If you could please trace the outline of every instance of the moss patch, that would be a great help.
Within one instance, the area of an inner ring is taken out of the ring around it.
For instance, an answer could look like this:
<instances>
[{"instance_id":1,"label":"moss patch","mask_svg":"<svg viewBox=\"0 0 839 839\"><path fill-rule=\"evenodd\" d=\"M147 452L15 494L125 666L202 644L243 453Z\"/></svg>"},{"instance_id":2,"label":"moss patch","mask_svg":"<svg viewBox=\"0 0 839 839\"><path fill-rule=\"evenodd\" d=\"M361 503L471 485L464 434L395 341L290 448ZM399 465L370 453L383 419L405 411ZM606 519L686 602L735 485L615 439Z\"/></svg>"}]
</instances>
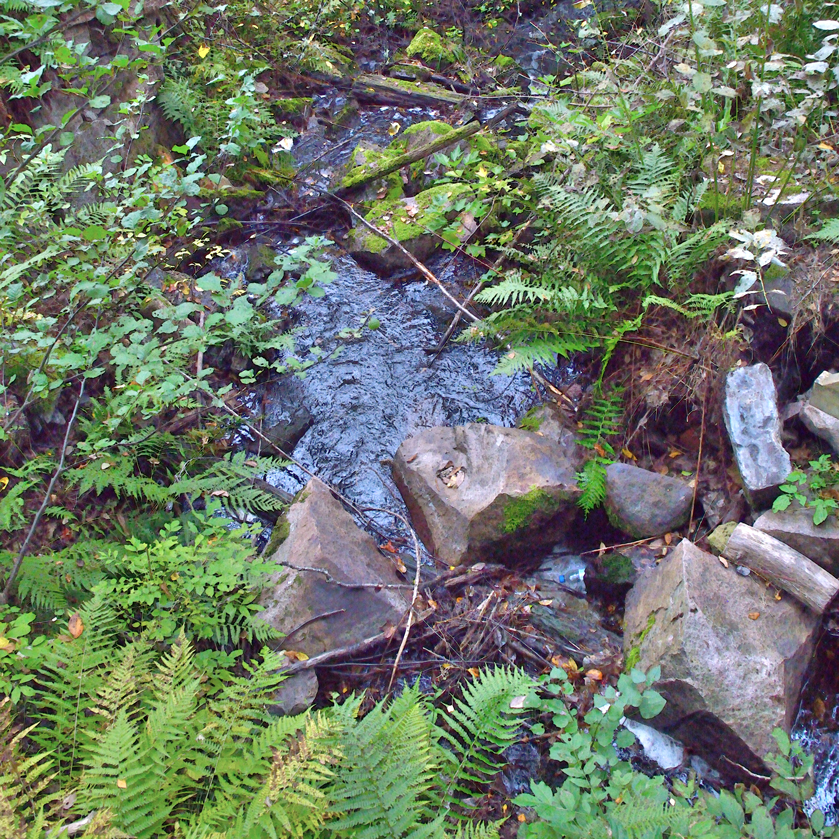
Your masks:
<instances>
[{"instance_id":1,"label":"moss patch","mask_svg":"<svg viewBox=\"0 0 839 839\"><path fill-rule=\"evenodd\" d=\"M272 556L284 542L288 538L290 531L290 526L286 516L281 516L277 521L274 527L270 538L264 552L266 556Z\"/></svg>"},{"instance_id":2,"label":"moss patch","mask_svg":"<svg viewBox=\"0 0 839 839\"><path fill-rule=\"evenodd\" d=\"M518 427L524 430L532 432L539 432L543 418L540 414L540 406L536 406L532 408L519 420Z\"/></svg>"},{"instance_id":3,"label":"moss patch","mask_svg":"<svg viewBox=\"0 0 839 839\"><path fill-rule=\"evenodd\" d=\"M385 200L378 203L365 218L374 225L387 233L398 242L404 242L419 238L427 233L431 223L449 212L455 199L467 193L471 195L471 188L464 184L444 184L424 191L412 199ZM371 253L380 253L389 247L389 242L370 231L357 229L358 241L363 242L363 248Z\"/></svg>"},{"instance_id":4,"label":"moss patch","mask_svg":"<svg viewBox=\"0 0 839 839\"><path fill-rule=\"evenodd\" d=\"M534 487L524 495L512 498L505 504L503 511L502 531L506 533L514 533L528 526L532 521L535 515L555 512L559 506L559 501L543 489Z\"/></svg>"},{"instance_id":5,"label":"moss patch","mask_svg":"<svg viewBox=\"0 0 839 839\"><path fill-rule=\"evenodd\" d=\"M440 67L452 64L458 60L460 52L456 46L446 40L436 32L427 26L419 30L405 51L408 56L418 56L425 62L436 67Z\"/></svg>"},{"instance_id":6,"label":"moss patch","mask_svg":"<svg viewBox=\"0 0 839 839\"><path fill-rule=\"evenodd\" d=\"M622 585L631 585L636 575L635 568L631 560L627 557L619 553L609 553L601 557L599 561L601 578L606 584L619 586Z\"/></svg>"},{"instance_id":7,"label":"moss patch","mask_svg":"<svg viewBox=\"0 0 839 839\"><path fill-rule=\"evenodd\" d=\"M649 633L655 625L656 621L655 614L651 613L648 617L646 628L640 634L636 643L632 646L627 654L625 664L625 669L630 670L638 665L640 661L640 649L641 645Z\"/></svg>"}]
</instances>

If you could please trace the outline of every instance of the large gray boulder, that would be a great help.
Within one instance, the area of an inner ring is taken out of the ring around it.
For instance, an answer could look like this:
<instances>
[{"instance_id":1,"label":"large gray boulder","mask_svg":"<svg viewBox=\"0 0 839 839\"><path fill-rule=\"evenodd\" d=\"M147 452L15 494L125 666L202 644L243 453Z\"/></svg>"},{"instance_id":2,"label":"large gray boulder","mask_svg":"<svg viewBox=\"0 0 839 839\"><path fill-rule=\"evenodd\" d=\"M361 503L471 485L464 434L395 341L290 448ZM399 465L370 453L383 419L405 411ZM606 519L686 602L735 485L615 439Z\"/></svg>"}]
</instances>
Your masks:
<instances>
[{"instance_id":1,"label":"large gray boulder","mask_svg":"<svg viewBox=\"0 0 839 839\"><path fill-rule=\"evenodd\" d=\"M771 733L776 726L789 731L795 714L799 692L813 649L819 618L789 596L775 601L774 592L753 576L744 577L685 540L660 565L641 576L626 599L624 650L645 671L659 664L662 676L656 686L668 703L652 724L678 739L703 758L727 780L743 775L737 764L754 773L767 774L762 759L775 747Z\"/></svg>"},{"instance_id":2,"label":"large gray boulder","mask_svg":"<svg viewBox=\"0 0 839 839\"><path fill-rule=\"evenodd\" d=\"M286 514L287 536L270 559L278 568L259 600L264 610L257 615L286 636L277 643L279 648L304 653L310 657L365 640L400 622L409 607L410 586L398 577L390 562L381 555L372 537L357 526L351 517L321 481L313 478ZM289 685L285 696L282 685L275 702L279 708L300 710L297 694L314 695L301 678L301 684ZM356 584L402 585L406 588L356 588Z\"/></svg>"},{"instance_id":3,"label":"large gray boulder","mask_svg":"<svg viewBox=\"0 0 839 839\"><path fill-rule=\"evenodd\" d=\"M452 566L490 560L514 564L529 558L535 549L558 541L578 515L576 475L580 454L576 444L564 446L532 432L476 423L463 426L430 428L402 442L394 458L393 475L408 508L416 531L432 552Z\"/></svg>"},{"instance_id":4,"label":"large gray boulder","mask_svg":"<svg viewBox=\"0 0 839 839\"><path fill-rule=\"evenodd\" d=\"M726 378L724 407L724 418L747 499L753 507L766 508L776 496L778 488L792 469L790 458L780 440L781 425L776 398L776 392L770 368L761 363L732 370Z\"/></svg>"},{"instance_id":5,"label":"large gray boulder","mask_svg":"<svg viewBox=\"0 0 839 839\"><path fill-rule=\"evenodd\" d=\"M677 529L686 523L690 514L693 492L686 482L624 463L614 463L607 467L605 508L611 524L636 539L658 536Z\"/></svg>"},{"instance_id":6,"label":"large gray boulder","mask_svg":"<svg viewBox=\"0 0 839 839\"><path fill-rule=\"evenodd\" d=\"M813 510L798 509L779 512L769 511L760 516L754 523L755 529L762 531L784 543L805 556L835 576L839 576L839 524L832 515L823 523L819 525L813 524Z\"/></svg>"}]
</instances>

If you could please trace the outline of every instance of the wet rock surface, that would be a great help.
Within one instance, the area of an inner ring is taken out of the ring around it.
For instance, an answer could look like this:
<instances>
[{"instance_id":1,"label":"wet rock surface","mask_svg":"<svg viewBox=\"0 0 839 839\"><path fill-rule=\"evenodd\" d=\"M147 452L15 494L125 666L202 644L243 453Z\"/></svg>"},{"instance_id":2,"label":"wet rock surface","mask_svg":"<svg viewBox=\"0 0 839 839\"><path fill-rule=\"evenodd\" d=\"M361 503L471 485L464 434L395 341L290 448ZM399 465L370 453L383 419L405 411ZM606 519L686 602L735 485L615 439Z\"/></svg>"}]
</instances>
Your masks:
<instances>
[{"instance_id":1,"label":"wet rock surface","mask_svg":"<svg viewBox=\"0 0 839 839\"><path fill-rule=\"evenodd\" d=\"M607 468L605 507L611 523L634 539L641 539L660 535L677 529L686 523L689 517L693 494L692 489L683 481L658 474L628 464L614 463Z\"/></svg>"},{"instance_id":2,"label":"wet rock surface","mask_svg":"<svg viewBox=\"0 0 839 839\"><path fill-rule=\"evenodd\" d=\"M286 514L288 535L271 559L277 566L277 572L259 600L264 609L258 616L285 635L279 643L280 648L304 652L308 657L365 640L400 622L409 606L408 588L353 588L358 584L405 585L390 563L378 550L374 539L359 528L326 486L314 478Z\"/></svg>"},{"instance_id":3,"label":"wet rock surface","mask_svg":"<svg viewBox=\"0 0 839 839\"><path fill-rule=\"evenodd\" d=\"M419 534L429 549L452 566L486 560L522 564L532 559L539 548L557 542L580 514L575 502L580 493L576 483L574 456L552 441L526 431L476 423L464 426L431 428L402 442L394 459L393 474Z\"/></svg>"},{"instance_id":4,"label":"wet rock surface","mask_svg":"<svg viewBox=\"0 0 839 839\"><path fill-rule=\"evenodd\" d=\"M761 364L738 368L728 374L725 387L724 418L746 495L752 505L759 508L768 506L777 493L777 488L792 470L790 457L782 445L780 436L781 426L772 374L768 366Z\"/></svg>"},{"instance_id":5,"label":"wet rock surface","mask_svg":"<svg viewBox=\"0 0 839 839\"><path fill-rule=\"evenodd\" d=\"M643 575L627 597L624 650L644 671L659 664L662 676L656 687L668 701L663 712L652 723L704 758L724 778L733 780L745 776L736 763L753 773L766 774L762 758L775 747L770 733L776 726L790 731L803 679L813 650L818 618L787 596L776 602L772 592L752 576L744 577L685 540L657 568Z\"/></svg>"}]
</instances>

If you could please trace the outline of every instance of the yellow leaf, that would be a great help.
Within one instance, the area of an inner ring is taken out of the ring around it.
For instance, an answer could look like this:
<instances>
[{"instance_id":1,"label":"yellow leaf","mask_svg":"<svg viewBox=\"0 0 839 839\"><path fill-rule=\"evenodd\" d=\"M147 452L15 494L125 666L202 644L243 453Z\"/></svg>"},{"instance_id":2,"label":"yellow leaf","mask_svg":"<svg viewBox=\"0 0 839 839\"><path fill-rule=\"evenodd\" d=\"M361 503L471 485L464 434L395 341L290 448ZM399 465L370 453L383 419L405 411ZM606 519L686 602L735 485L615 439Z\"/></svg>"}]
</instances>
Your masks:
<instances>
[{"instance_id":1,"label":"yellow leaf","mask_svg":"<svg viewBox=\"0 0 839 839\"><path fill-rule=\"evenodd\" d=\"M388 132L389 136L395 136L399 132L401 127L398 122L392 122L389 127Z\"/></svg>"},{"instance_id":2,"label":"yellow leaf","mask_svg":"<svg viewBox=\"0 0 839 839\"><path fill-rule=\"evenodd\" d=\"M120 789L126 789L127 787L127 783L125 779L118 779L117 782L117 787Z\"/></svg>"},{"instance_id":3,"label":"yellow leaf","mask_svg":"<svg viewBox=\"0 0 839 839\"><path fill-rule=\"evenodd\" d=\"M480 671L479 669L475 667L470 667L472 668L468 668L467 672L475 678L478 678L480 675Z\"/></svg>"},{"instance_id":4,"label":"yellow leaf","mask_svg":"<svg viewBox=\"0 0 839 839\"><path fill-rule=\"evenodd\" d=\"M637 460L637 458L629 449L625 447L621 450L624 457L631 460Z\"/></svg>"},{"instance_id":5,"label":"yellow leaf","mask_svg":"<svg viewBox=\"0 0 839 839\"><path fill-rule=\"evenodd\" d=\"M818 144L817 148L824 150L828 150L832 151L835 149L830 144L825 142L822 142Z\"/></svg>"},{"instance_id":6,"label":"yellow leaf","mask_svg":"<svg viewBox=\"0 0 839 839\"><path fill-rule=\"evenodd\" d=\"M208 55L210 51L210 47L202 44L198 50L198 54L201 59L203 59Z\"/></svg>"},{"instance_id":7,"label":"yellow leaf","mask_svg":"<svg viewBox=\"0 0 839 839\"><path fill-rule=\"evenodd\" d=\"M11 643L7 638L0 636L0 650L1 650L5 649L11 645Z\"/></svg>"},{"instance_id":8,"label":"yellow leaf","mask_svg":"<svg viewBox=\"0 0 839 839\"><path fill-rule=\"evenodd\" d=\"M788 322L784 319L779 317L777 319L780 326L784 327L784 328L788 326Z\"/></svg>"},{"instance_id":9,"label":"yellow leaf","mask_svg":"<svg viewBox=\"0 0 839 839\"><path fill-rule=\"evenodd\" d=\"M0 491L1 491L5 490L9 483L9 478L7 477L4 477L0 478Z\"/></svg>"}]
</instances>

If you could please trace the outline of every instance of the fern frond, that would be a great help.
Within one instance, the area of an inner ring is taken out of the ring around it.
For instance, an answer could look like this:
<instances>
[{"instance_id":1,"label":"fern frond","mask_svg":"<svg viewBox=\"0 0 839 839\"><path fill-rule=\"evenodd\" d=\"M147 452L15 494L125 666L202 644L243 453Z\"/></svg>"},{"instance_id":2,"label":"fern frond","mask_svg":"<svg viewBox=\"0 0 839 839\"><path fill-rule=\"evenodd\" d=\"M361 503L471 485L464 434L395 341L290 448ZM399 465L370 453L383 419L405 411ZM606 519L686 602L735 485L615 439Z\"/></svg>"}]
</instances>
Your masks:
<instances>
[{"instance_id":1,"label":"fern frond","mask_svg":"<svg viewBox=\"0 0 839 839\"><path fill-rule=\"evenodd\" d=\"M448 780L442 798L444 808L464 807L462 799L471 795L468 783L485 784L503 765L502 752L517 740L519 725L520 703L512 703L514 698L529 693L533 685L529 676L523 672L503 667L482 669L479 676L464 685L462 698L456 699L448 709L440 714L444 726L442 736L452 748L452 752L445 752L446 757Z\"/></svg>"},{"instance_id":2,"label":"fern frond","mask_svg":"<svg viewBox=\"0 0 839 839\"><path fill-rule=\"evenodd\" d=\"M29 756L23 754L22 741L35 727L21 729L14 726L10 698L0 699L0 834L6 839L43 839L51 804L59 797L57 793L44 795L54 776L51 772L52 766L48 751Z\"/></svg>"},{"instance_id":3,"label":"fern frond","mask_svg":"<svg viewBox=\"0 0 839 839\"><path fill-rule=\"evenodd\" d=\"M589 449L594 449L599 446L606 450L609 454L614 454L614 450L609 442L610 438L617 436L620 432L623 419L623 388L613 388L609 394L600 394L595 397L592 403L583 414L581 421L582 425L578 433L580 444Z\"/></svg>"},{"instance_id":4,"label":"fern frond","mask_svg":"<svg viewBox=\"0 0 839 839\"><path fill-rule=\"evenodd\" d=\"M839 218L831 218L826 221L820 230L813 234L810 234L807 238L832 242L839 243Z\"/></svg>"},{"instance_id":5,"label":"fern frond","mask_svg":"<svg viewBox=\"0 0 839 839\"><path fill-rule=\"evenodd\" d=\"M594 457L585 462L582 471L577 473L577 480L581 493L577 503L583 510L586 516L594 509L602 504L606 497L606 467L611 461L598 457Z\"/></svg>"},{"instance_id":6,"label":"fern frond","mask_svg":"<svg viewBox=\"0 0 839 839\"><path fill-rule=\"evenodd\" d=\"M157 96L157 101L167 119L180 124L188 137L200 134L198 130L201 108L204 103L204 99L186 78L166 77Z\"/></svg>"},{"instance_id":7,"label":"fern frond","mask_svg":"<svg viewBox=\"0 0 839 839\"><path fill-rule=\"evenodd\" d=\"M357 704L345 703L334 710L341 729L336 741L344 759L331 792L334 808L343 815L330 821L328 826L335 831L349 831L360 839L376 839L387 837L410 837L420 839L439 827L426 821L424 795L430 789L439 770L438 761L442 752L437 745L434 728L424 700L416 689L406 691L391 704L379 703L360 720L356 720Z\"/></svg>"}]
</instances>

